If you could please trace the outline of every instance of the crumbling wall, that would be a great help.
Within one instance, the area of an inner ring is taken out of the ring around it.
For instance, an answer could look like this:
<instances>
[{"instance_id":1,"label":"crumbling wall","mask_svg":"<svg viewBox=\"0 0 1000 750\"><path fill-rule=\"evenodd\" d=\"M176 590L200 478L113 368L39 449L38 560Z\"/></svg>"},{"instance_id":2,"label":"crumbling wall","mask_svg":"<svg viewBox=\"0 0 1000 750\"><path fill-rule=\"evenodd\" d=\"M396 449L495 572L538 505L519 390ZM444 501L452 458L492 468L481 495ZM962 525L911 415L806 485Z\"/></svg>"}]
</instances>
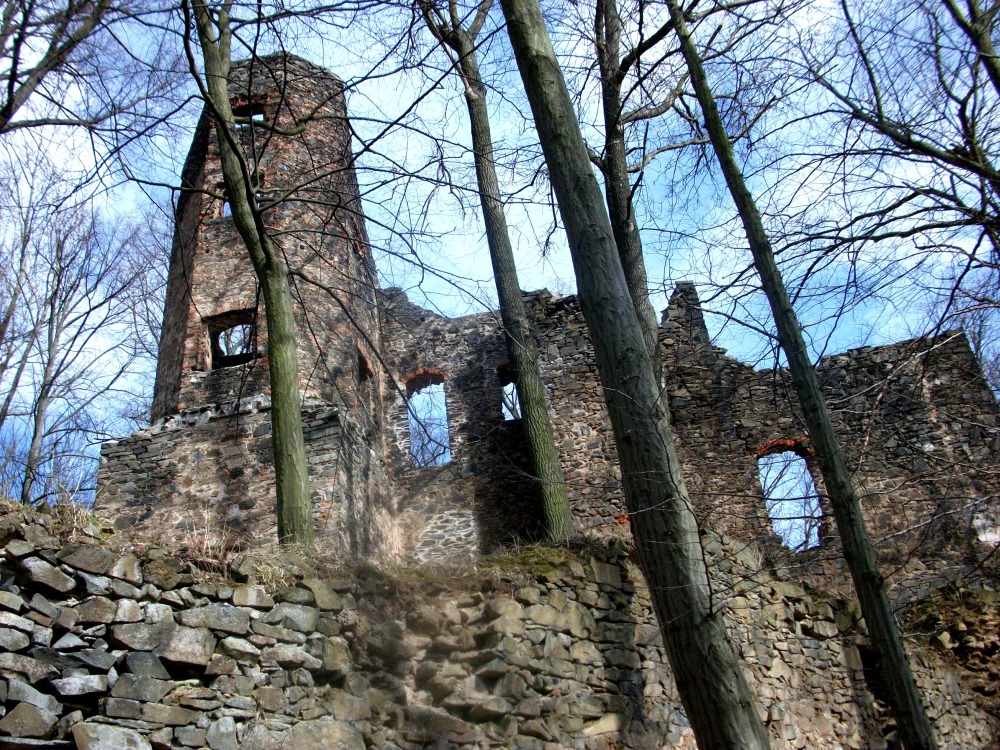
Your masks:
<instances>
[{"instance_id":1,"label":"crumbling wall","mask_svg":"<svg viewBox=\"0 0 1000 750\"><path fill-rule=\"evenodd\" d=\"M893 570L894 596L913 597L923 589L981 571L997 544L983 531L995 527L1000 476L1000 426L996 402L963 333L954 330L929 339L914 339L887 346L862 348L823 358L816 367L871 534L887 571ZM708 527L778 551L758 479L758 459L771 448L793 443L798 451L811 456L807 432L786 370L756 370L710 345L697 307L691 312L691 298L675 298L675 306L665 319L666 380L681 458L699 516ZM822 500L821 548L810 553L814 567L828 583L846 584L849 579L838 554L839 541L817 466L811 457L806 459Z\"/></svg>"},{"instance_id":2,"label":"crumbling wall","mask_svg":"<svg viewBox=\"0 0 1000 750\"><path fill-rule=\"evenodd\" d=\"M611 748L694 748L694 741L667 666L645 586L624 549L611 546L502 558L488 577L458 572L445 584L414 574L342 569L335 575L300 572L290 584L265 588L247 579L268 569L248 558L231 560L232 579L201 580L201 570L137 539L98 541L110 531L100 520L8 508L0 528L0 743L11 737L53 748L89 750L210 748L214 750L303 750L325 747L347 750L417 750L433 743L446 747L607 750ZM853 607L756 569L755 562L720 538L704 536L708 558L718 562L717 594L776 750L796 748L883 748L888 745L876 699L865 682L864 639ZM916 649L912 656L942 747L994 748L998 724L979 708L973 695L931 653Z\"/></svg>"},{"instance_id":3,"label":"crumbling wall","mask_svg":"<svg viewBox=\"0 0 1000 750\"><path fill-rule=\"evenodd\" d=\"M335 75L293 56L279 54L234 66L229 87L238 116L260 115L288 131L280 134L246 121L235 134L256 168L260 202L288 194L261 214L276 246L303 277L294 277L300 386L311 406L308 439L318 525L345 548L431 560L470 558L506 542L537 538L540 526L537 495L520 420L505 420L501 407L507 355L498 314L486 313L452 319L412 304L400 289L378 290L353 167L343 85ZM270 533L273 502L266 410L241 406L268 401L267 342L252 268L231 218L225 214L216 127L204 113L182 175L186 190L179 201L153 408L154 427L104 447L97 505L126 519L176 530L212 526L250 538ZM901 571L899 579L924 589L978 570L999 544L1000 429L996 402L963 335L954 332L884 347L859 349L823 359L818 373L882 560ZM783 554L758 479L758 461L769 452L791 449L804 458L822 496L822 485L786 371L755 369L711 345L693 283L678 283L660 327L660 351L679 455L701 525L765 549L775 561ZM542 291L524 295L537 339L553 425L577 530L599 538L629 535L616 450L587 330L577 299ZM415 385L432 382L444 385L451 459L442 465L412 466L406 403ZM796 559L837 584L846 582L828 505L822 497L821 550ZM257 351L217 359L212 337L236 320L257 323ZM306 113L317 115L304 130L290 127Z\"/></svg>"},{"instance_id":4,"label":"crumbling wall","mask_svg":"<svg viewBox=\"0 0 1000 750\"><path fill-rule=\"evenodd\" d=\"M362 536L370 541L353 547L391 554L393 550L424 560L469 558L509 541L538 538L538 504L520 421L503 419L501 390L506 351L498 320L490 313L451 319L413 305L399 289L380 292L382 362L387 370L381 394L369 393L374 410L339 406L359 418L349 467L335 476L315 475L318 509L351 502L366 509L357 531L335 530L336 514L322 510L318 523L333 535ZM996 404L963 335L951 333L877 348L866 348L824 358L818 372L882 560L896 569L894 596L914 597L923 589L978 571L996 545L999 432ZM773 529L758 477L758 459L769 451L791 448L805 456L821 496L823 488L786 371L754 369L710 345L693 286L680 284L660 327L665 389L671 407L677 445L696 513L704 526L761 548L778 564L787 553ZM535 327L554 430L577 530L599 537L627 537L627 522L614 443L586 327L575 299L540 292L524 296ZM111 510L131 502L148 508L177 502L175 477L195 471L180 487L183 504L172 524L197 524L204 514L199 508L233 478L208 466L223 451L256 455L231 443L235 426L156 439L162 425L105 448L98 505ZM413 468L409 455L408 379L429 376L444 384L452 458L443 465ZM796 562L837 585L848 583L828 505L822 497L821 548L798 556ZM232 369L198 374L219 404L238 398L241 386ZM322 431L306 434L314 464L336 463L344 447L332 444ZM270 513L269 490L237 482L224 493L244 498L263 514ZM187 412L186 420L225 414L226 406ZM240 467L261 481L270 475L269 465ZM148 466L138 459L148 441L156 443ZM166 470L157 463L162 451L175 453ZM365 518L377 519L377 527L365 532Z\"/></svg>"},{"instance_id":5,"label":"crumbling wall","mask_svg":"<svg viewBox=\"0 0 1000 750\"><path fill-rule=\"evenodd\" d=\"M386 460L391 473L400 521L411 549L419 559L470 559L498 544L534 534L538 526L537 494L533 485L520 421L505 421L501 409L501 383L498 369L508 359L497 317L485 313L452 320L412 304L400 289L382 291L383 340L387 342L386 359L392 379L386 396ZM430 371L438 374L444 385L450 443L450 460L441 466L414 467L411 461L406 378Z\"/></svg>"},{"instance_id":6,"label":"crumbling wall","mask_svg":"<svg viewBox=\"0 0 1000 750\"><path fill-rule=\"evenodd\" d=\"M919 557L934 561L932 579L954 578L975 567L992 549L988 530L996 527L999 435L996 403L963 334L952 331L932 339L916 339L885 347L859 349L825 358L818 367L821 383L858 487L869 525L887 564L904 563L919 546ZM755 370L710 344L693 285L680 284L661 325L661 350L677 445L696 510L704 525L750 543L779 548L758 478L758 460L765 453L790 447L806 456L820 494L823 488L788 374L783 370ZM385 315L392 356L390 367L399 379L409 371L432 366L445 374L453 455L451 468L411 469L408 464L404 387L391 396L389 462L407 507L447 494L455 505L484 506L480 499L522 493L509 483L526 461L500 448L508 434L520 432L519 422L502 422L498 367L506 358L496 318L486 314L451 320L410 304L400 292L391 289ZM599 536L621 535L626 517L614 444L587 330L575 298L540 292L525 296L539 346L555 436L578 529ZM828 505L823 499L822 544L834 557L838 544ZM507 520L509 532L526 532ZM491 463L484 458L498 456L505 461ZM844 577L826 564L827 574ZM488 541L491 529L481 528Z\"/></svg>"},{"instance_id":7,"label":"crumbling wall","mask_svg":"<svg viewBox=\"0 0 1000 750\"><path fill-rule=\"evenodd\" d=\"M885 564L907 566L897 581L925 588L973 572L995 547L1000 434L996 403L963 334L951 331L931 339L916 339L885 347L867 347L822 359L817 369L850 468L863 499L863 510ZM677 445L696 511L704 526L783 555L779 538L774 532L758 477L758 460L768 452L792 449L805 457L821 497L821 552L813 552L814 568L842 583L847 577L837 559L838 539L787 371L753 369L710 344L693 285L680 283L660 326L665 388L671 407ZM449 375L446 385L453 455L451 468L415 469L408 467L404 399L396 393L389 450L397 489L416 508L424 498L448 495L455 506L481 507L516 492L510 483L520 463L501 447L506 436L522 429L517 421L502 423L497 367L505 359L500 329L491 314L451 320L414 306L400 292L390 292L386 341L391 341L392 369L398 378L419 367L433 367ZM525 296L539 346L555 436L578 529L599 537L627 534L619 466L590 341L576 299L539 292ZM481 527L482 546L489 548L491 528ZM507 532L526 532L508 521ZM498 456L506 460L492 464L482 458ZM416 514L412 526L419 529L421 515Z\"/></svg>"},{"instance_id":8,"label":"crumbling wall","mask_svg":"<svg viewBox=\"0 0 1000 750\"><path fill-rule=\"evenodd\" d=\"M118 528L138 526L181 544L196 534L212 534L222 547L242 547L276 540L274 473L269 400L261 396L217 407L185 411L118 441L103 444L98 492L100 512L114 518ZM324 548L362 555L391 555L400 553L399 537L391 510L386 503L384 466L359 426L328 405L306 404L303 417L318 545Z\"/></svg>"}]
</instances>

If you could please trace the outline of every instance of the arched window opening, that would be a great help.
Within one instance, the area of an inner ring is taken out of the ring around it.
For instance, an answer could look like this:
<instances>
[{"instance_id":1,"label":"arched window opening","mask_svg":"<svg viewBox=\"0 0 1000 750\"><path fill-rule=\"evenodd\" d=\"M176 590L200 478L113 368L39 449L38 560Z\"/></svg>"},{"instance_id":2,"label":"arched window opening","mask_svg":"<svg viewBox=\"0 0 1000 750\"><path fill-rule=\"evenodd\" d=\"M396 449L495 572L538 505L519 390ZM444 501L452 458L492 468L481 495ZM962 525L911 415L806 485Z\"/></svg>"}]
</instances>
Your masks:
<instances>
[{"instance_id":1,"label":"arched window opening","mask_svg":"<svg viewBox=\"0 0 1000 750\"><path fill-rule=\"evenodd\" d=\"M421 370L411 375L406 381L408 397L407 405L409 421L410 453L411 465L416 468L422 468L445 465L451 461L450 442L445 391L443 374L430 370Z\"/></svg>"},{"instance_id":2,"label":"arched window opening","mask_svg":"<svg viewBox=\"0 0 1000 750\"><path fill-rule=\"evenodd\" d=\"M499 365L497 369L502 389L501 398L501 410L506 421L509 421L521 419L521 411L518 394L516 386L516 380L514 372L507 363Z\"/></svg>"},{"instance_id":3,"label":"arched window opening","mask_svg":"<svg viewBox=\"0 0 1000 750\"><path fill-rule=\"evenodd\" d=\"M256 324L256 315L254 310L250 309L221 314L206 321L209 335L211 360L211 370L220 369L244 364L251 361L257 357Z\"/></svg>"},{"instance_id":4,"label":"arched window opening","mask_svg":"<svg viewBox=\"0 0 1000 750\"><path fill-rule=\"evenodd\" d=\"M785 546L794 551L801 551L819 546L822 512L818 495L805 458L790 450L760 456L758 463L759 477L772 527Z\"/></svg>"}]
</instances>

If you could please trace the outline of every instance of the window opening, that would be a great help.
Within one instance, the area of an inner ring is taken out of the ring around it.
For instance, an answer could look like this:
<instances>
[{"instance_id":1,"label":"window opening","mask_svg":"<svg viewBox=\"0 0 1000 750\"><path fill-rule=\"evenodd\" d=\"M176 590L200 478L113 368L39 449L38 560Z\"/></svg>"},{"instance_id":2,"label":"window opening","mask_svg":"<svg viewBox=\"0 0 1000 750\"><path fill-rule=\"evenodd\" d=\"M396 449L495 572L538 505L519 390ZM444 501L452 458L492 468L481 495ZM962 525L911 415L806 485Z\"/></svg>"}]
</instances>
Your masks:
<instances>
[{"instance_id":1,"label":"window opening","mask_svg":"<svg viewBox=\"0 0 1000 750\"><path fill-rule=\"evenodd\" d=\"M784 545L796 552L820 546L819 536L822 514L819 498L806 460L792 451L783 451L759 457L758 464L760 482L766 502L767 511L774 530Z\"/></svg>"},{"instance_id":2,"label":"window opening","mask_svg":"<svg viewBox=\"0 0 1000 750\"><path fill-rule=\"evenodd\" d=\"M410 378L407 382L408 400L407 405L409 421L410 453L412 467L421 468L445 465L451 461L450 440L443 375L431 372L422 372Z\"/></svg>"},{"instance_id":3,"label":"window opening","mask_svg":"<svg viewBox=\"0 0 1000 750\"><path fill-rule=\"evenodd\" d=\"M501 394L501 410L505 420L509 421L521 419L521 411L514 373L507 364L502 364L497 369L502 389Z\"/></svg>"},{"instance_id":4,"label":"window opening","mask_svg":"<svg viewBox=\"0 0 1000 750\"><path fill-rule=\"evenodd\" d=\"M215 192L221 197L217 206L217 212L216 216L225 218L231 216L231 205L228 199L224 182L219 181L215 186Z\"/></svg>"},{"instance_id":5,"label":"window opening","mask_svg":"<svg viewBox=\"0 0 1000 750\"><path fill-rule=\"evenodd\" d=\"M210 342L211 360L211 370L219 369L241 365L251 361L257 357L255 310L244 310L217 316L207 322Z\"/></svg>"},{"instance_id":6,"label":"window opening","mask_svg":"<svg viewBox=\"0 0 1000 750\"><path fill-rule=\"evenodd\" d=\"M521 419L521 413L518 394L515 383L511 382L503 386L502 393L502 410L505 420L509 421Z\"/></svg>"},{"instance_id":7,"label":"window opening","mask_svg":"<svg viewBox=\"0 0 1000 750\"><path fill-rule=\"evenodd\" d=\"M265 122L266 104L266 100L260 99L256 99L237 104L235 102L232 107L232 113L235 119L234 125L237 132L249 131L254 124L259 124Z\"/></svg>"},{"instance_id":8,"label":"window opening","mask_svg":"<svg viewBox=\"0 0 1000 750\"><path fill-rule=\"evenodd\" d=\"M359 349L358 354L357 370L359 382L363 383L370 380L374 376L374 372L365 354Z\"/></svg>"}]
</instances>

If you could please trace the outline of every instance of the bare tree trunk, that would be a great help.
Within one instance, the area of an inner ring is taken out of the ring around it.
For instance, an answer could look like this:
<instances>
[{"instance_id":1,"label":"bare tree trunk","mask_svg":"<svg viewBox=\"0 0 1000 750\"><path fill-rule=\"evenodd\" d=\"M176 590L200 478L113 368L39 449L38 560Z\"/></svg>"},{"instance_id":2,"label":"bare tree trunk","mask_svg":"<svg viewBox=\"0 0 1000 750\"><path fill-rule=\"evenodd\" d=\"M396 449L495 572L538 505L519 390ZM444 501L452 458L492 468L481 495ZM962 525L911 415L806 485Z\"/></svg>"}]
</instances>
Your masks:
<instances>
[{"instance_id":1,"label":"bare tree trunk","mask_svg":"<svg viewBox=\"0 0 1000 750\"><path fill-rule=\"evenodd\" d=\"M41 391L33 406L32 415L32 434L26 455L24 477L22 482L20 499L23 504L32 504L34 489L41 461L41 453L45 430L45 421L50 401L51 381L51 368L46 367Z\"/></svg>"},{"instance_id":2,"label":"bare tree trunk","mask_svg":"<svg viewBox=\"0 0 1000 750\"><path fill-rule=\"evenodd\" d=\"M629 179L622 112L621 89L624 76L621 70L620 46L621 40L621 23L615 0L598 0L595 10L595 34L600 75L605 138L605 149L601 166L605 181L606 202L617 248L624 274L646 345L659 379L660 367L658 328L655 312L649 300L649 292L641 239L635 217L631 184Z\"/></svg>"},{"instance_id":3,"label":"bare tree trunk","mask_svg":"<svg viewBox=\"0 0 1000 750\"><path fill-rule=\"evenodd\" d=\"M21 487L20 499L23 504L32 504L34 487L40 466L42 445L45 435L45 422L51 399L57 355L61 342L64 310L57 310L65 266L63 262L63 248L60 242L56 258L50 271L51 281L41 317L46 333L41 354L44 361L38 392L31 409L32 433L26 455L24 476ZM30 357L30 347L24 352L24 362ZM71 279L66 286L74 286Z\"/></svg>"},{"instance_id":4,"label":"bare tree trunk","mask_svg":"<svg viewBox=\"0 0 1000 750\"><path fill-rule=\"evenodd\" d=\"M744 181L698 53L676 0L668 0L669 10L713 146L744 227L757 270L770 306L780 342L788 360L793 381L834 513L842 545L872 642L879 655L879 664L904 745L911 750L929 750L936 747L933 731L925 710L888 600L876 557L827 407L806 347L801 328L792 306L756 204Z\"/></svg>"},{"instance_id":5,"label":"bare tree trunk","mask_svg":"<svg viewBox=\"0 0 1000 750\"><path fill-rule=\"evenodd\" d=\"M485 87L482 82L474 40L493 0L484 0L470 29L462 29L456 7L452 2L451 21L443 23L431 17L429 9L425 7L425 18L434 35L458 54L456 64L464 85L466 101L469 113L479 193L509 357L514 371L521 413L535 476L538 482L546 538L551 542L565 541L574 534L573 520L548 410L547 396L540 376L538 351L524 306L497 177Z\"/></svg>"},{"instance_id":6,"label":"bare tree trunk","mask_svg":"<svg viewBox=\"0 0 1000 750\"><path fill-rule=\"evenodd\" d=\"M196 0L192 6L205 66L204 95L215 116L223 178L235 225L247 249L261 287L265 307L268 341L267 353L270 377L272 436L276 481L276 509L279 543L311 546L313 539L312 507L301 413L294 314L287 267L268 235L251 186L249 169L237 150L228 86L231 58L229 20L225 5L211 10L204 3Z\"/></svg>"},{"instance_id":7,"label":"bare tree trunk","mask_svg":"<svg viewBox=\"0 0 1000 750\"><path fill-rule=\"evenodd\" d=\"M507 26L569 240L581 304L594 348L616 440L638 557L646 578L682 701L701 749L759 750L770 745L727 633L720 608L715 606L698 533L675 449L669 420L619 260L613 232L562 75L536 0L502 0Z\"/></svg>"},{"instance_id":8,"label":"bare tree trunk","mask_svg":"<svg viewBox=\"0 0 1000 750\"><path fill-rule=\"evenodd\" d=\"M41 327L41 320L33 324L32 330L25 338L20 359L13 376L7 383L8 392L0 406L0 429L2 429L8 417L23 376L29 362L31 349L34 345ZM5 358L3 372L5 375L8 364Z\"/></svg>"}]
</instances>

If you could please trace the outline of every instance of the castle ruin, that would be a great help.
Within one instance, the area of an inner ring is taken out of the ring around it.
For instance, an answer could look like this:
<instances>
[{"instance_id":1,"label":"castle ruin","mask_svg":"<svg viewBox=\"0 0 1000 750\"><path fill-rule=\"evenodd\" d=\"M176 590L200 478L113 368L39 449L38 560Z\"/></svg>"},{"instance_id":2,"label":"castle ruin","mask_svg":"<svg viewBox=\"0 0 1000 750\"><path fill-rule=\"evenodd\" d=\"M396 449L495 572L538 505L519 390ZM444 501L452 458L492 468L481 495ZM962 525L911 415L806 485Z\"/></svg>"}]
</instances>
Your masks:
<instances>
[{"instance_id":1,"label":"castle ruin","mask_svg":"<svg viewBox=\"0 0 1000 750\"><path fill-rule=\"evenodd\" d=\"M227 553L276 539L267 344L254 277L224 202L214 125L203 115L184 172L169 278L151 426L103 447L96 516L68 507L35 509L8 502L0 521L0 747L252 750L468 748L472 750L690 750L696 744L667 659L647 583L632 559L615 449L587 331L576 299L538 291L527 295L576 528L588 540L493 557L491 576L470 564L481 553L538 536L539 514L497 314L483 313L452 319L414 305L401 290L379 288L353 170L342 83L328 72L290 56L235 66L231 94L262 201L276 200L264 219L293 268L305 427L318 547L342 556L288 556L276 581L257 567L274 556ZM659 327L664 383L718 606L775 750L898 748L873 650L851 593L810 446L784 370L755 370L711 344L693 284L678 284ZM826 357L818 367L895 601L910 606L908 653L940 747L994 749L1000 736L1000 645L996 588L949 593L948 582L981 582L996 572L998 405L961 331ZM430 568L357 564L362 556L454 563L443 577ZM792 488L768 469L786 457L808 489ZM211 539L215 557L183 549L184 541ZM258 117L278 125L281 134L254 125Z\"/></svg>"},{"instance_id":2,"label":"castle ruin","mask_svg":"<svg viewBox=\"0 0 1000 750\"><path fill-rule=\"evenodd\" d=\"M341 82L326 70L290 56L235 66L231 84L234 112L250 119L241 131L264 199L300 188L264 214L274 239L303 278L295 278L300 377L318 543L350 554L404 556L426 561L467 559L506 542L537 538L539 515L519 420L503 404L511 379L498 315L489 312L451 319L414 305L400 289L379 288L352 163L350 133ZM275 537L273 473L270 438L266 332L251 267L223 199L216 132L207 112L201 119L183 173L184 191L178 203L151 426L102 448L97 508L122 524L150 528L167 537L210 528L246 540ZM818 368L882 560L935 584L976 569L997 545L999 427L996 401L962 332L953 331L883 347L858 349L823 359ZM847 575L835 561L836 539L787 374L782 370L754 370L711 344L693 284L678 283L660 325L662 363L678 446L696 511L704 526L768 553L789 552L777 532L759 476L759 462L776 453L801 458L816 488L817 504L802 522L810 527L798 559L828 581L845 581ZM542 291L524 295L539 346L557 441L578 532L601 537L628 534L618 464L588 334L576 299ZM432 461L414 457L410 399L428 388L442 389L446 418L433 439L446 443ZM298 134L284 135L252 125L256 117L285 128L308 114L316 114Z\"/></svg>"}]
</instances>

